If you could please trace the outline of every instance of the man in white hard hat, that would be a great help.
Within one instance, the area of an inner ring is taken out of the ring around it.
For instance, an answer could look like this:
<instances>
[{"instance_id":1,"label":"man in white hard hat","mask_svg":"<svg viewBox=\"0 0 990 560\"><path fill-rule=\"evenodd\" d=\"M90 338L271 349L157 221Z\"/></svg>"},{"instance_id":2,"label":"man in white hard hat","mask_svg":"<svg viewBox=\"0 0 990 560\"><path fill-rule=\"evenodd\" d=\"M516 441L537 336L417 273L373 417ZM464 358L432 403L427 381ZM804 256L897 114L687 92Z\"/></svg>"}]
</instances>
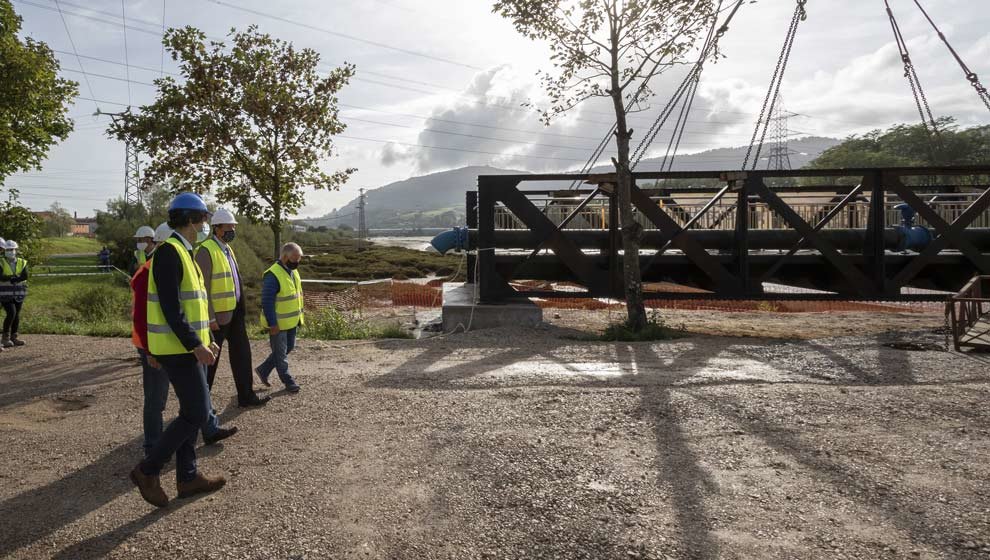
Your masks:
<instances>
[{"instance_id":1,"label":"man in white hard hat","mask_svg":"<svg viewBox=\"0 0 990 560\"><path fill-rule=\"evenodd\" d=\"M15 241L9 240L4 244L5 250L4 255L0 260L0 303L5 313L3 324L2 338L0 338L0 346L7 348L24 345L24 341L18 339L19 324L22 306L27 294L28 265L26 260L18 256L19 244Z\"/></svg>"},{"instance_id":2,"label":"man in white hard hat","mask_svg":"<svg viewBox=\"0 0 990 560\"><path fill-rule=\"evenodd\" d=\"M132 273L145 264L149 258L156 245L155 236L155 231L150 226L142 225L137 230L133 237L135 241L134 261L131 268Z\"/></svg>"},{"instance_id":3,"label":"man in white hard hat","mask_svg":"<svg viewBox=\"0 0 990 560\"><path fill-rule=\"evenodd\" d=\"M227 340L229 361L237 393L239 407L262 406L270 400L269 396L260 397L253 391L252 360L251 349L246 327L246 309L243 286L235 254L229 244L235 239L237 222L232 212L221 207L211 217L211 236L201 243L196 252L195 259L203 274L208 296L210 329L213 333L214 340L221 348ZM219 358L208 370L207 380L211 390L219 363Z\"/></svg>"}]
</instances>

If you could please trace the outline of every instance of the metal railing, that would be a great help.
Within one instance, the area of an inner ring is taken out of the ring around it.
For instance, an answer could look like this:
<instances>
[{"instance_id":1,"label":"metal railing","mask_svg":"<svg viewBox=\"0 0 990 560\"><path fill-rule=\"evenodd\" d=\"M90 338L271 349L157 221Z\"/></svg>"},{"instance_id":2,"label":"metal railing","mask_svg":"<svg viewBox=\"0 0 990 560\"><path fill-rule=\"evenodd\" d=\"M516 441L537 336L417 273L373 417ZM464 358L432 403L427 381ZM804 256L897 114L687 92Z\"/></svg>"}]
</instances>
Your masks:
<instances>
[{"instance_id":1,"label":"metal railing","mask_svg":"<svg viewBox=\"0 0 990 560\"><path fill-rule=\"evenodd\" d=\"M964 348L983 350L990 350L990 276L975 276L957 295L953 296L946 304L946 313L949 317L949 326L956 351L960 351Z\"/></svg>"},{"instance_id":2,"label":"metal railing","mask_svg":"<svg viewBox=\"0 0 990 560\"><path fill-rule=\"evenodd\" d=\"M579 211L562 230L609 230L608 200L594 200ZM822 229L861 229L866 227L870 210L869 199L850 203ZM735 230L736 215L734 203L717 204L695 222L692 229L722 230ZM753 229L789 229L787 221L771 210L767 204L754 202L749 205L749 227ZM564 200L533 197L533 201L557 227L578 207L579 200ZM790 207L804 220L813 223L820 220L837 206L838 202L801 202L797 199L790 199ZM661 197L651 197L659 207L665 209L679 225L684 226L705 207L704 203L678 204L664 203ZM953 195L963 200L932 202L931 206L941 218L950 223L960 216L972 204L971 195ZM507 208L501 205L495 207L495 229L500 230L524 230L528 227ZM895 207L903 202L899 200L887 200L885 204L885 224L897 224L901 222L901 213ZM970 226L976 228L990 228L990 209L976 217ZM655 225L641 213L634 210L635 219L646 230L656 229ZM919 216L916 221L916 225L931 227L927 220Z\"/></svg>"}]
</instances>

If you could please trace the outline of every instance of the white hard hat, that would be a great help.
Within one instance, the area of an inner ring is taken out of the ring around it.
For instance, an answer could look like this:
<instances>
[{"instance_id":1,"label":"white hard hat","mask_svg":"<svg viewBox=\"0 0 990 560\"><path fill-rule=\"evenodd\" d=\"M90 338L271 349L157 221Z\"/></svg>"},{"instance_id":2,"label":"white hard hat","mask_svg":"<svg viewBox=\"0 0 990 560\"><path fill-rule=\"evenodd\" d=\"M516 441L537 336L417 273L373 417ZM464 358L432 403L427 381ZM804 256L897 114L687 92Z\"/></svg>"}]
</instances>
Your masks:
<instances>
[{"instance_id":1,"label":"white hard hat","mask_svg":"<svg viewBox=\"0 0 990 560\"><path fill-rule=\"evenodd\" d=\"M0 249L1 249L5 248L6 242L1 236L0 238Z\"/></svg>"},{"instance_id":2,"label":"white hard hat","mask_svg":"<svg viewBox=\"0 0 990 560\"><path fill-rule=\"evenodd\" d=\"M154 241L157 243L162 243L166 241L172 234L173 230L168 226L167 222L163 222L155 229L154 234Z\"/></svg>"},{"instance_id":3,"label":"white hard hat","mask_svg":"<svg viewBox=\"0 0 990 560\"><path fill-rule=\"evenodd\" d=\"M213 215L211 221L211 226L226 224L238 224L232 212L223 208L219 208Z\"/></svg>"},{"instance_id":4,"label":"white hard hat","mask_svg":"<svg viewBox=\"0 0 990 560\"><path fill-rule=\"evenodd\" d=\"M15 250L19 248L19 246L17 242L12 240L8 240L5 245L5 249L10 250Z\"/></svg>"},{"instance_id":5,"label":"white hard hat","mask_svg":"<svg viewBox=\"0 0 990 560\"><path fill-rule=\"evenodd\" d=\"M155 232L151 227L144 225L139 227L133 237L136 238L154 237Z\"/></svg>"}]
</instances>

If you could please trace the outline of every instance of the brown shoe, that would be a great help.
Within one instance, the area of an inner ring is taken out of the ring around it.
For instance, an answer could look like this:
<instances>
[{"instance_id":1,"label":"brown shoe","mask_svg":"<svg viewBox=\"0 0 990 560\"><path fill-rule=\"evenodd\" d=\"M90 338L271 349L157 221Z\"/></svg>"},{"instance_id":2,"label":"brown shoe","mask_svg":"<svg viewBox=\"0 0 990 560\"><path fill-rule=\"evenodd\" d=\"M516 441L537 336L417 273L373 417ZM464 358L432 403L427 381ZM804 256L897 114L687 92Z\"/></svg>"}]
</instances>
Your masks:
<instances>
[{"instance_id":1,"label":"brown shoe","mask_svg":"<svg viewBox=\"0 0 990 560\"><path fill-rule=\"evenodd\" d=\"M130 474L130 479L138 488L143 499L149 503L157 507L165 507L168 503L168 496L161 487L159 476L146 475L141 471L139 467L135 467Z\"/></svg>"},{"instance_id":2,"label":"brown shoe","mask_svg":"<svg viewBox=\"0 0 990 560\"><path fill-rule=\"evenodd\" d=\"M220 489L224 486L226 481L222 476L209 477L197 472L196 478L190 481L177 483L178 498L186 498L197 494L214 492Z\"/></svg>"}]
</instances>

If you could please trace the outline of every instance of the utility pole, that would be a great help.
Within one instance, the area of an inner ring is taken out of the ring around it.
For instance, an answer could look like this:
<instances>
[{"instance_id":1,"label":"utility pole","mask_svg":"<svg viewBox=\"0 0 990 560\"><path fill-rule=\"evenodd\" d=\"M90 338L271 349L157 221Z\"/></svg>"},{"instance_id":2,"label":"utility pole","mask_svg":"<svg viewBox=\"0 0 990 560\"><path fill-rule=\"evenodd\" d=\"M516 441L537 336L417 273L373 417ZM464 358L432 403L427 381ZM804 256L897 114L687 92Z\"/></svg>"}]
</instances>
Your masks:
<instances>
[{"instance_id":1,"label":"utility pole","mask_svg":"<svg viewBox=\"0 0 990 560\"><path fill-rule=\"evenodd\" d=\"M368 233L366 221L366 202L365 189L361 188L359 191L358 212L357 242L357 250L360 251L365 248Z\"/></svg>"},{"instance_id":2,"label":"utility pole","mask_svg":"<svg viewBox=\"0 0 990 560\"><path fill-rule=\"evenodd\" d=\"M783 100L782 96L778 96L774 104L773 115L769 120L772 127L772 145L768 152L768 170L791 170L790 154L792 153L788 146L788 138L789 134L788 123L788 118L797 114L785 111L783 107Z\"/></svg>"},{"instance_id":3,"label":"utility pole","mask_svg":"<svg viewBox=\"0 0 990 560\"><path fill-rule=\"evenodd\" d=\"M142 195L140 187L140 166L137 148L128 140L125 144L124 188L123 201L129 206L136 206L141 204L142 200ZM117 119L124 116L126 113L107 113L97 109L95 115L105 115L110 117L116 123Z\"/></svg>"}]
</instances>

